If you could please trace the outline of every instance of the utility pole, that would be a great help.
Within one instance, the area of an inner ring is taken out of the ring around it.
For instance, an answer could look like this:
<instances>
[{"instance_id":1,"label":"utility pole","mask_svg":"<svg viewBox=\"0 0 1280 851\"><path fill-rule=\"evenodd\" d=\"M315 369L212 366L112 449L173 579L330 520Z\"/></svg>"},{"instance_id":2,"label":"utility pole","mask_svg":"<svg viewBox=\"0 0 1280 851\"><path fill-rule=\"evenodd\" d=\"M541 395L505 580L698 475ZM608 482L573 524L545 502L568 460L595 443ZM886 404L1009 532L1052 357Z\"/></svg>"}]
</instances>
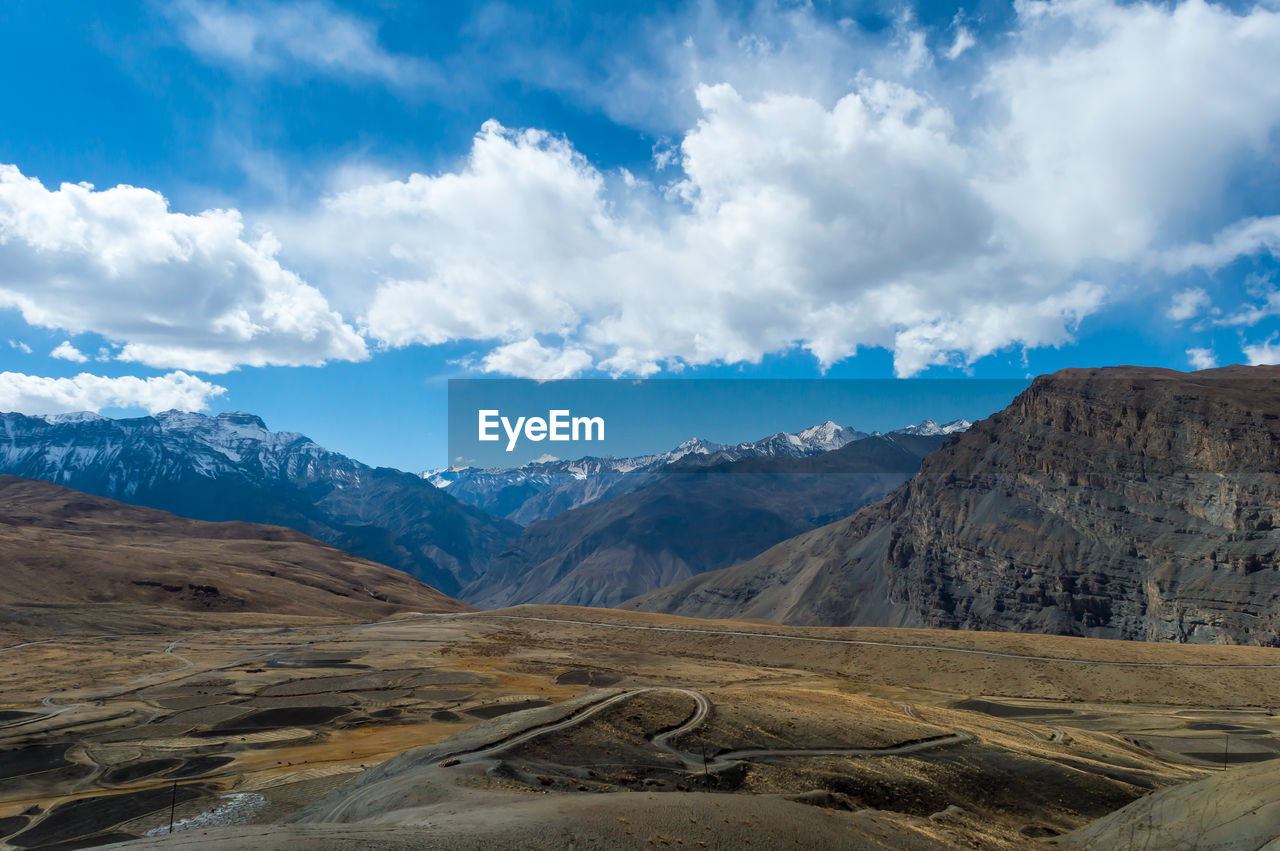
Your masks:
<instances>
[{"instance_id":1,"label":"utility pole","mask_svg":"<svg viewBox=\"0 0 1280 851\"><path fill-rule=\"evenodd\" d=\"M172 789L170 818L169 823L169 832L171 835L174 831L174 820L176 808L176 801L178 782L175 778Z\"/></svg>"},{"instance_id":2,"label":"utility pole","mask_svg":"<svg viewBox=\"0 0 1280 851\"><path fill-rule=\"evenodd\" d=\"M710 792L710 786L708 762L705 750L705 742L700 742L702 758L704 765L704 783L706 791Z\"/></svg>"}]
</instances>

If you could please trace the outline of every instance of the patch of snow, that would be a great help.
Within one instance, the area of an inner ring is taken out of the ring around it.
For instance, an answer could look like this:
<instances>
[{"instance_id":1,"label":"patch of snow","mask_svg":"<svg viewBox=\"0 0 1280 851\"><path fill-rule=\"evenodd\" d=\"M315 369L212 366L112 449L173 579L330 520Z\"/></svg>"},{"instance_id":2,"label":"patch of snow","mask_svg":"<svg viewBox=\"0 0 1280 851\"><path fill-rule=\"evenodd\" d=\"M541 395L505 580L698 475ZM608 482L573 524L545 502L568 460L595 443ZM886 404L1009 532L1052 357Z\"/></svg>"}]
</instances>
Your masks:
<instances>
[{"instance_id":1,"label":"patch of snow","mask_svg":"<svg viewBox=\"0 0 1280 851\"><path fill-rule=\"evenodd\" d=\"M220 796L221 803L211 809L177 821L173 825L173 833L195 829L237 825L245 823L263 809L267 803L265 797L256 793L233 793ZM171 831L168 823L149 830L143 834L148 837L166 835Z\"/></svg>"},{"instance_id":2,"label":"patch of snow","mask_svg":"<svg viewBox=\"0 0 1280 851\"><path fill-rule=\"evenodd\" d=\"M40 418L51 424L101 421L105 421L109 419L94 412L88 411L82 411L78 412L73 412L42 415Z\"/></svg>"},{"instance_id":3,"label":"patch of snow","mask_svg":"<svg viewBox=\"0 0 1280 851\"><path fill-rule=\"evenodd\" d=\"M973 426L970 421L961 418L942 425L931 419L926 419L919 424L908 426L898 430L896 432L914 435L928 436L947 435L964 431Z\"/></svg>"}]
</instances>

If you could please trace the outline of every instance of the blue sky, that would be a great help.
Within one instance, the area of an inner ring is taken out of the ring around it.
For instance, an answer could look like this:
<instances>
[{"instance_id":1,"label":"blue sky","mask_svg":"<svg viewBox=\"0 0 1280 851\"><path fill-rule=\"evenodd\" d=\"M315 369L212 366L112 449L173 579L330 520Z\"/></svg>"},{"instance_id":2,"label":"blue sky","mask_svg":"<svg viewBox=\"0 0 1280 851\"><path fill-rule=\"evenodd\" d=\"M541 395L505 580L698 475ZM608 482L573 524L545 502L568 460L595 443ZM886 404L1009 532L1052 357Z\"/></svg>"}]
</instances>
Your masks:
<instances>
[{"instance_id":1,"label":"blue sky","mask_svg":"<svg viewBox=\"0 0 1280 851\"><path fill-rule=\"evenodd\" d=\"M1119 4L1097 0L961 4L839 3L453 4L182 0L121 4L18 1L0 12L0 283L0 408L28 412L246 409L366 461L417 470L444 462L446 380L458 377L1023 377L1065 367L1136 363L1179 368L1280 361L1280 308L1275 255L1280 245L1280 18L1274 2Z\"/></svg>"}]
</instances>

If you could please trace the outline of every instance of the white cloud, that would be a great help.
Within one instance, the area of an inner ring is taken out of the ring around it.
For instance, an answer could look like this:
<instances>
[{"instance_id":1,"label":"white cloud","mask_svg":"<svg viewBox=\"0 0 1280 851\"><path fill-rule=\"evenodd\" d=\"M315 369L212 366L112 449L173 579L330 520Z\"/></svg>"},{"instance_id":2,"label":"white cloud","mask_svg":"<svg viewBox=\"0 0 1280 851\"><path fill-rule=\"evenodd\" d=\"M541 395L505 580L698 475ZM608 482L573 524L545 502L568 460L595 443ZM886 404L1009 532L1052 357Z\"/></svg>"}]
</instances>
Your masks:
<instances>
[{"instance_id":1,"label":"white cloud","mask_svg":"<svg viewBox=\"0 0 1280 851\"><path fill-rule=\"evenodd\" d=\"M322 2L260 2L244 8L215 0L178 0L169 5L170 16L176 22L180 36L189 48L210 60L258 72L286 72L300 68L329 76L374 78L396 86L411 86L436 81L436 73L431 64L419 58L391 54L379 45L376 27L370 22Z\"/></svg>"},{"instance_id":2,"label":"white cloud","mask_svg":"<svg viewBox=\"0 0 1280 851\"><path fill-rule=\"evenodd\" d=\"M85 363L89 358L68 341L63 341L50 352L50 357L80 363Z\"/></svg>"},{"instance_id":3,"label":"white cloud","mask_svg":"<svg viewBox=\"0 0 1280 851\"><path fill-rule=\"evenodd\" d=\"M1211 305L1211 300L1207 292L1200 288L1189 288L1175 294L1169 307L1166 312L1166 316L1173 321L1181 322L1195 317Z\"/></svg>"},{"instance_id":4,"label":"white cloud","mask_svg":"<svg viewBox=\"0 0 1280 851\"><path fill-rule=\"evenodd\" d=\"M1196 268L1211 272L1216 271L1239 257L1266 252L1273 256L1280 256L1280 215L1263 217L1253 217L1234 223L1220 231L1208 242L1190 243L1162 252L1157 261L1166 272L1174 273Z\"/></svg>"},{"instance_id":5,"label":"white cloud","mask_svg":"<svg viewBox=\"0 0 1280 851\"><path fill-rule=\"evenodd\" d=\"M983 158L992 200L1013 224L1023 250L1075 264L1087 259L1130 263L1168 245L1171 233L1202 225L1206 212L1219 208L1231 172L1247 163L1261 165L1270 154L1273 132L1280 124L1280 88L1267 81L1280 77L1280 13L1260 5L1240 15L1224 6L1189 0L1176 4L1115 4L1106 0L1019 1L1014 54L991 65L982 88L1002 110L975 154Z\"/></svg>"},{"instance_id":6,"label":"white cloud","mask_svg":"<svg viewBox=\"0 0 1280 851\"><path fill-rule=\"evenodd\" d=\"M71 378L50 378L11 372L0 373L0 410L37 414L46 414L101 410L105 408L142 408L152 413L172 409L193 411L207 409L211 399L226 392L224 388L179 371L160 376L143 379L135 376L107 377L83 373Z\"/></svg>"},{"instance_id":7,"label":"white cloud","mask_svg":"<svg viewBox=\"0 0 1280 851\"><path fill-rule=\"evenodd\" d=\"M1275 335L1263 342L1243 345L1243 350L1249 365L1271 365L1280 364L1280 346Z\"/></svg>"},{"instance_id":8,"label":"white cloud","mask_svg":"<svg viewBox=\"0 0 1280 851\"><path fill-rule=\"evenodd\" d=\"M216 371L242 364L312 363L365 357L365 344L337 310L383 347L477 340L476 369L544 377L598 370L640 375L697 364L748 362L801 347L827 366L867 347L890 348L902 376L939 364L965 364L1004 348L1062 345L1086 317L1108 305L1166 299L1167 280L1142 293L1146 273L1213 272L1241 256L1280 248L1280 214L1247 218L1222 199L1235 175L1273 174L1280 101L1280 13L1266 3L1237 11L1195 0L1172 4L1120 4L1104 0L1018 0L1012 31L978 50L957 18L949 58L973 52L967 62L939 67L921 30L902 16L876 46L852 24L825 25L808 6L761 4L728 26L711 3L695 7L692 36L652 33L658 71L650 73L623 50L602 81L562 63L519 69L546 85L596 98L616 119L673 130L679 141L656 152L658 183L594 166L564 138L487 122L460 166L432 174L373 174L353 165L319 207L268 214L281 243L246 239L236 210L174 215L156 193L125 187L99 192L71 185L52 193L12 169L0 172L0 306L16 305L30 324L101 334L122 345L117 357L157 366ZM431 72L381 48L374 25L327 5L184 0L171 8L187 43L207 57L264 73L295 70L403 82ZM1177 322L1197 316L1210 306L1202 289L1184 289L1164 312Z\"/></svg>"},{"instance_id":9,"label":"white cloud","mask_svg":"<svg viewBox=\"0 0 1280 851\"><path fill-rule=\"evenodd\" d=\"M480 365L482 372L512 374L543 380L573 378L592 365L592 356L582 349L572 348L557 349L546 347L533 338L497 347L484 357Z\"/></svg>"},{"instance_id":10,"label":"white cloud","mask_svg":"<svg viewBox=\"0 0 1280 851\"><path fill-rule=\"evenodd\" d=\"M877 80L827 109L812 99L778 95L751 102L726 85L700 89L704 118L681 142L684 179L667 190L598 171L564 140L534 131L509 131L491 121L478 135L466 165L456 172L365 185L333 196L317 216L279 225L289 244L326 268L325 278L354 280L371 270L382 280L361 322L367 334L391 346L461 339L495 340L498 345L481 367L533 375L594 366L616 373L650 374L664 365L749 361L799 345L831 364L865 345L895 347L903 375L949 359L971 360L1013 343L1035 346L1065 342L1070 327L1102 303L1102 290L991 250L994 222L982 195L967 177L967 154L953 141L954 127L948 113L915 91ZM553 357L535 335L562 336L564 348Z\"/></svg>"},{"instance_id":11,"label":"white cloud","mask_svg":"<svg viewBox=\"0 0 1280 851\"><path fill-rule=\"evenodd\" d=\"M117 358L157 367L223 372L239 366L318 364L331 359L358 360L367 356L364 341L328 304L323 294L277 263L275 241L267 235L252 243L245 240L239 212L214 210L195 215L171 213L163 196L150 190L122 185L99 192L85 184L65 184L52 192L11 165L0 165L0 307L16 307L28 324L76 333L94 332L124 344Z\"/></svg>"},{"instance_id":12,"label":"white cloud","mask_svg":"<svg viewBox=\"0 0 1280 851\"><path fill-rule=\"evenodd\" d=\"M965 27L958 27L955 38L951 46L946 52L946 57L951 60L955 60L969 49L976 45L976 40L972 33Z\"/></svg>"},{"instance_id":13,"label":"white cloud","mask_svg":"<svg viewBox=\"0 0 1280 851\"><path fill-rule=\"evenodd\" d=\"M1194 370L1200 370L1211 369L1218 366L1218 361L1212 350L1207 348L1197 348L1193 347L1186 350L1188 361Z\"/></svg>"},{"instance_id":14,"label":"white cloud","mask_svg":"<svg viewBox=\"0 0 1280 851\"><path fill-rule=\"evenodd\" d=\"M12 339L10 339L7 344L12 348L20 351L25 354L32 354L32 348L24 342Z\"/></svg>"},{"instance_id":15,"label":"white cloud","mask_svg":"<svg viewBox=\"0 0 1280 851\"><path fill-rule=\"evenodd\" d=\"M330 281L329 297L358 313L363 332L388 347L475 339L490 349L475 362L481 369L542 376L594 369L640 375L688 364L752 361L800 346L828 365L868 346L890 348L902 376L936 364L964 364L1001 349L1065 344L1082 318L1133 293L1130 272L1206 267L1276 245L1273 219L1215 219L1226 177L1244 163L1260 163L1280 122L1280 90L1266 81L1280 76L1280 15L1261 5L1239 13L1193 0L1170 6L1068 0L1051 4L1023 0L1007 48L985 54L977 83L958 92L941 80L909 20L898 21L888 46L852 67L849 41L802 10L775 14L755 35L712 26L683 48L687 70L697 109L679 143L677 180L665 186L594 167L563 138L486 123L459 169L368 180L333 194L319 211L277 218L289 257L314 279ZM639 78L605 89L654 105L672 105ZM1202 306L1198 296L1180 296L1171 317ZM834 57L833 71L816 72L813 64Z\"/></svg>"},{"instance_id":16,"label":"white cloud","mask_svg":"<svg viewBox=\"0 0 1280 851\"><path fill-rule=\"evenodd\" d=\"M1223 315L1217 309L1211 323L1217 326L1238 327L1253 327L1269 317L1280 316L1280 289L1275 286L1267 275L1251 275L1246 278L1245 289L1252 301L1241 302L1233 311Z\"/></svg>"}]
</instances>

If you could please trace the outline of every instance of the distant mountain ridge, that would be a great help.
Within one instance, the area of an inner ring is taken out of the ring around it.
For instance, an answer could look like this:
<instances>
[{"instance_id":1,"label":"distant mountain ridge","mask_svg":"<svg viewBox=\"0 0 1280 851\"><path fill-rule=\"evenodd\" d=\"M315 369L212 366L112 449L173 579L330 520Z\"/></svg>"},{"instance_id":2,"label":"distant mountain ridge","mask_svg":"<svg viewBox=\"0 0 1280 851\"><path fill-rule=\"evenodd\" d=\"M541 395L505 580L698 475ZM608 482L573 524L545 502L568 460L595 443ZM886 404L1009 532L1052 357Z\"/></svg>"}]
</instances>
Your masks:
<instances>
[{"instance_id":1,"label":"distant mountain ridge","mask_svg":"<svg viewBox=\"0 0 1280 851\"><path fill-rule=\"evenodd\" d=\"M708 466L754 457L811 457L881 433L860 431L829 420L794 433L779 432L758 440L731 445L693 438L666 452L634 457L585 457L580 459L533 462L514 468L490 468L458 467L424 472L421 476L460 500L523 525L557 516L561 512L633 490L653 480L653 474L674 463L683 462L686 467L693 461ZM887 434L948 435L969 428L970 422L961 418L941 426L930 418Z\"/></svg>"},{"instance_id":2,"label":"distant mountain ridge","mask_svg":"<svg viewBox=\"0 0 1280 851\"><path fill-rule=\"evenodd\" d=\"M650 474L643 485L530 524L508 550L497 557L482 576L463 590L462 597L479 605L493 607L532 603L609 606L683 578L742 561L787 538L845 516L864 504L881 498L914 475L924 457L944 443L949 436L896 433L852 440L838 449L814 455L765 455L709 461L707 456L688 455Z\"/></svg>"},{"instance_id":3,"label":"distant mountain ridge","mask_svg":"<svg viewBox=\"0 0 1280 851\"><path fill-rule=\"evenodd\" d=\"M0 473L53 482L90 493L206 521L239 521L286 526L362 557L402 570L451 595L478 576L481 568L519 533L519 527L457 500L414 475L386 468L373 468L322 447L297 432L271 432L259 417L238 411L215 416L173 410L152 416L116 420L92 414L29 416L13 413L0 414Z\"/></svg>"}]
</instances>

